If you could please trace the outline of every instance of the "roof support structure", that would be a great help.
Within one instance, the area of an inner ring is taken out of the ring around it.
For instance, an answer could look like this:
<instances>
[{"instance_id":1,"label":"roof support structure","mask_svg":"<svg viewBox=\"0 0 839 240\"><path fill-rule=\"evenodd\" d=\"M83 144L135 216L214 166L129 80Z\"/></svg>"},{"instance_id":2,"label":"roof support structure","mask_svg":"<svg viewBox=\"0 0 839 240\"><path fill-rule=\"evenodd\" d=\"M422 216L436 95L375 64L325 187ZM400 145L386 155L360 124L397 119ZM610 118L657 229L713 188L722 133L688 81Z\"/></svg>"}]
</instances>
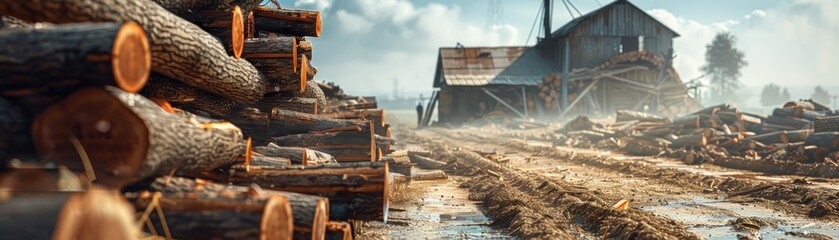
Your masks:
<instances>
[{"instance_id":1,"label":"roof support structure","mask_svg":"<svg viewBox=\"0 0 839 240\"><path fill-rule=\"evenodd\" d=\"M527 118L527 116L519 111L491 92L485 88L483 87L480 88L488 95L512 111L517 114L522 118Z\"/></svg>"},{"instance_id":2,"label":"roof support structure","mask_svg":"<svg viewBox=\"0 0 839 240\"><path fill-rule=\"evenodd\" d=\"M563 110L560 115L560 119L564 118L564 117L569 111L572 108L593 88L597 83L599 83L600 79L596 79L582 91L579 96L578 96L569 104L567 108L563 109Z\"/></svg>"}]
</instances>

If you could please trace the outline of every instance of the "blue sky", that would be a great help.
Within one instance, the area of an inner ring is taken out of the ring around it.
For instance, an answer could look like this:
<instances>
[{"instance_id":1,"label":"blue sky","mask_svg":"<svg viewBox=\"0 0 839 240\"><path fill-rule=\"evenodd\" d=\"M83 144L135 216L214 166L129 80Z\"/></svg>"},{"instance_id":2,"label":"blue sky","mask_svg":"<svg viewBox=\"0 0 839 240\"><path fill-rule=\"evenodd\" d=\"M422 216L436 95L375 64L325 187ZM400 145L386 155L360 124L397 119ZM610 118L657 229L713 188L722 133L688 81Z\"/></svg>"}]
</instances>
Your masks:
<instances>
[{"instance_id":1,"label":"blue sky","mask_svg":"<svg viewBox=\"0 0 839 240\"><path fill-rule=\"evenodd\" d=\"M361 94L380 94L392 91L395 78L405 93L430 92L438 48L460 42L467 46L501 46L533 44L535 39L526 40L542 0L503 0L503 23L486 29L488 0L281 0L283 7L321 10L324 15L323 35L318 39L312 38L314 53L313 64L319 68L317 79L338 83L351 92ZM761 86L771 82L801 90L791 91L794 98L809 97L808 90L817 85L839 86L839 13L839 1L823 0L714 0L692 1L656 0L629 0L683 36L675 40L675 50L678 56L674 64L684 80L701 75L697 69L704 63L704 47L718 31L730 31L738 37L738 47L744 51L749 64L743 71L742 82L753 92L759 92ZM571 19L561 0L555 0L553 29L558 28ZM610 2L609 0L572 0L575 6L584 14Z\"/></svg>"}]
</instances>

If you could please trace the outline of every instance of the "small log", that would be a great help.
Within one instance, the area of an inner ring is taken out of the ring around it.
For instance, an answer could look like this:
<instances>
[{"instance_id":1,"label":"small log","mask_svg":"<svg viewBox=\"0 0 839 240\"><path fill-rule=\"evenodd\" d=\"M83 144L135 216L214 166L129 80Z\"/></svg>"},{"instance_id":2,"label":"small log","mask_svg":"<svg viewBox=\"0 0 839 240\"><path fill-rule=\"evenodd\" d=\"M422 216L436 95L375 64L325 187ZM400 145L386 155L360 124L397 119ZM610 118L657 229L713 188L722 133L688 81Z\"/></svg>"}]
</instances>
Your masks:
<instances>
[{"instance_id":1,"label":"small log","mask_svg":"<svg viewBox=\"0 0 839 240\"><path fill-rule=\"evenodd\" d=\"M258 7L253 10L256 28L261 31L271 32L295 36L306 36L319 37L321 33L321 20L320 11L300 10L280 9L265 7Z\"/></svg>"},{"instance_id":2,"label":"small log","mask_svg":"<svg viewBox=\"0 0 839 240\"><path fill-rule=\"evenodd\" d=\"M331 148L327 147L321 148L319 146L318 150L329 155L334 157L335 161L340 163L345 162L363 162L376 161L380 160L382 154L379 154L377 150L371 150L365 147L353 148Z\"/></svg>"},{"instance_id":3,"label":"small log","mask_svg":"<svg viewBox=\"0 0 839 240\"><path fill-rule=\"evenodd\" d=\"M296 91L301 92L305 91L306 83L309 73L308 58L297 53L297 41L292 37L280 37L278 38L259 38L249 39L245 41L245 48L243 51L243 57L251 63L264 75L267 85L267 92L275 92Z\"/></svg>"},{"instance_id":4,"label":"small log","mask_svg":"<svg viewBox=\"0 0 839 240\"><path fill-rule=\"evenodd\" d=\"M146 30L149 37L151 56L151 65L154 71L179 80L190 85L241 103L252 103L261 98L264 93L264 87L262 77L250 63L230 57L222 46L216 43L215 37L207 33L197 26L175 15L151 1L124 1L112 0L90 1L64 1L58 4L50 0L32 0L28 1L0 1L0 14L14 16L30 22L70 23L75 22L136 22Z\"/></svg>"},{"instance_id":5,"label":"small log","mask_svg":"<svg viewBox=\"0 0 839 240\"><path fill-rule=\"evenodd\" d=\"M312 43L309 41L302 40L304 41L298 41L298 53L305 55L310 60L314 59L313 58L312 51L313 53Z\"/></svg>"},{"instance_id":6,"label":"small log","mask_svg":"<svg viewBox=\"0 0 839 240\"><path fill-rule=\"evenodd\" d=\"M667 118L659 116L654 115L647 113L622 109L616 110L616 122L623 122L637 120L643 122L661 122L666 121Z\"/></svg>"},{"instance_id":7,"label":"small log","mask_svg":"<svg viewBox=\"0 0 839 240\"><path fill-rule=\"evenodd\" d=\"M291 239L293 231L293 219L291 206L289 200L284 196L254 197L238 194L219 195L212 198L193 193L184 193L182 194L165 194L160 197L158 203L164 213L166 224L173 238L182 239ZM140 192L133 201L135 208L139 211L145 211L153 201L153 194L149 192ZM152 214L149 218L157 232L163 232L162 224L156 214Z\"/></svg>"},{"instance_id":8,"label":"small log","mask_svg":"<svg viewBox=\"0 0 839 240\"><path fill-rule=\"evenodd\" d=\"M288 158L293 164L309 165L307 156L308 150L303 147L282 147L272 143L270 143L266 146L260 146L254 147L254 152L256 152L267 156Z\"/></svg>"},{"instance_id":9,"label":"small log","mask_svg":"<svg viewBox=\"0 0 839 240\"><path fill-rule=\"evenodd\" d=\"M322 116L340 119L369 119L374 121L374 126L379 127L379 126L384 127L386 123L386 115L384 109L362 109L358 110L353 110L338 112L327 113L321 114Z\"/></svg>"},{"instance_id":10,"label":"small log","mask_svg":"<svg viewBox=\"0 0 839 240\"><path fill-rule=\"evenodd\" d=\"M349 223L344 222L328 221L326 228L326 240L353 240L352 228Z\"/></svg>"},{"instance_id":11,"label":"small log","mask_svg":"<svg viewBox=\"0 0 839 240\"><path fill-rule=\"evenodd\" d=\"M672 141L671 147L677 148L684 147L695 147L699 148L703 147L707 144L707 140L705 136L701 134L695 134L693 135L685 135L679 136L677 140Z\"/></svg>"},{"instance_id":12,"label":"small log","mask_svg":"<svg viewBox=\"0 0 839 240\"><path fill-rule=\"evenodd\" d=\"M369 127L361 130L318 133L311 133L291 135L271 138L271 142L283 146L287 146L308 147L332 155L332 151L338 151L342 149L357 149L358 151L369 152L371 156L370 161L375 161L376 145L375 140L375 136ZM355 159L343 159L339 156L335 156L337 161L346 160L352 161Z\"/></svg>"},{"instance_id":13,"label":"small log","mask_svg":"<svg viewBox=\"0 0 839 240\"><path fill-rule=\"evenodd\" d=\"M296 167L292 166L282 170L253 168L247 171L237 167L232 167L229 175L224 176L220 180L239 185L256 184L263 188L276 190L318 195L329 198L329 213L330 219L345 220L349 219L364 220L386 220L387 216L389 185L388 166L386 162L358 162L354 163L326 164L313 167Z\"/></svg>"},{"instance_id":14,"label":"small log","mask_svg":"<svg viewBox=\"0 0 839 240\"><path fill-rule=\"evenodd\" d=\"M814 125L814 131L815 133L826 132L839 132L839 116L832 116L830 117L821 117L816 119Z\"/></svg>"},{"instance_id":15,"label":"small log","mask_svg":"<svg viewBox=\"0 0 839 240\"><path fill-rule=\"evenodd\" d=\"M0 49L0 93L5 96L19 96L54 88L65 89L63 93L68 94L72 91L88 86L100 86L107 85L116 86L128 92L137 92L146 84L151 68L151 58L148 39L142 27L135 23L116 24L112 23L85 23L50 26L43 28L34 28L0 32L0 46L8 46Z\"/></svg>"},{"instance_id":16,"label":"small log","mask_svg":"<svg viewBox=\"0 0 839 240\"><path fill-rule=\"evenodd\" d=\"M120 186L152 175L166 175L173 171L184 172L209 170L234 162L236 157L243 151L244 141L240 130L230 123L198 117L187 113L173 113L167 112L151 101L137 94L129 93L111 87L80 90L38 116L33 125L33 137L37 151L44 160L55 161L75 170L85 170L78 152L83 150L90 160L99 183L115 186ZM78 139L79 149L75 146L72 139Z\"/></svg>"},{"instance_id":17,"label":"small log","mask_svg":"<svg viewBox=\"0 0 839 240\"><path fill-rule=\"evenodd\" d=\"M783 108L796 108L796 107L808 110L812 110L816 111L815 106L812 102L808 101L789 101L783 105Z\"/></svg>"},{"instance_id":18,"label":"small log","mask_svg":"<svg viewBox=\"0 0 839 240\"><path fill-rule=\"evenodd\" d=\"M435 180L448 179L448 177L445 172L444 172L440 170L433 170L435 171L425 172L420 172L414 173L411 177L412 180L420 181L429 180Z\"/></svg>"},{"instance_id":19,"label":"small log","mask_svg":"<svg viewBox=\"0 0 839 240\"><path fill-rule=\"evenodd\" d=\"M262 99L256 103L252 105L258 109L263 112L271 112L275 108L292 111L300 112L310 114L318 114L318 108L317 99L311 98L295 97L273 96L267 96ZM323 117L329 117L328 115Z\"/></svg>"},{"instance_id":20,"label":"small log","mask_svg":"<svg viewBox=\"0 0 839 240\"><path fill-rule=\"evenodd\" d=\"M674 125L683 127L689 129L701 128L700 119L700 117L696 115L687 115L674 119L673 124Z\"/></svg>"},{"instance_id":21,"label":"small log","mask_svg":"<svg viewBox=\"0 0 839 240\"><path fill-rule=\"evenodd\" d=\"M765 123L780 125L791 127L798 129L807 129L813 127L813 122L808 120L794 117L781 117L772 115L768 117L764 122Z\"/></svg>"},{"instance_id":22,"label":"small log","mask_svg":"<svg viewBox=\"0 0 839 240\"><path fill-rule=\"evenodd\" d=\"M268 198L274 196L278 196L286 198L290 204L293 221L293 234L295 239L323 239L326 228L326 223L328 219L328 199L316 196L294 193L258 189L246 187L215 183L200 179L191 179L175 177L159 177L149 186L152 191L162 192L166 196L182 196L187 195L210 199L219 198L223 196L235 196L243 198Z\"/></svg>"},{"instance_id":23,"label":"small log","mask_svg":"<svg viewBox=\"0 0 839 240\"><path fill-rule=\"evenodd\" d=\"M93 188L84 192L31 192L0 201L0 226L0 230L3 234L3 239L53 239L60 240L83 239L138 239L140 233L134 223L134 212L129 203L116 192L99 188Z\"/></svg>"},{"instance_id":24,"label":"small log","mask_svg":"<svg viewBox=\"0 0 839 240\"><path fill-rule=\"evenodd\" d=\"M416 165L423 168L432 169L439 169L444 167L448 163L432 159L431 158L418 155L414 155L409 157L411 161L412 162L418 164Z\"/></svg>"},{"instance_id":25,"label":"small log","mask_svg":"<svg viewBox=\"0 0 839 240\"><path fill-rule=\"evenodd\" d=\"M788 136L787 131L777 131L779 132L774 132L753 136L749 138L749 139L765 144L787 143L791 143Z\"/></svg>"}]
</instances>

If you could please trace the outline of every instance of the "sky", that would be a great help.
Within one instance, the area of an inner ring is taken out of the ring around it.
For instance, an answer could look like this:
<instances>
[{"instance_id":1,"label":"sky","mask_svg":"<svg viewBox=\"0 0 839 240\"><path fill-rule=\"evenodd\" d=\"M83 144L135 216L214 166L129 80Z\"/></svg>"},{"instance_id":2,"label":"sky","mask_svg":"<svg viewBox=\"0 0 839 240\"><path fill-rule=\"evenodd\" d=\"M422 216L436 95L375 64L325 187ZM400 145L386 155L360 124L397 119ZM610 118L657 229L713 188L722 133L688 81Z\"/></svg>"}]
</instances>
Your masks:
<instances>
[{"instance_id":1,"label":"sky","mask_svg":"<svg viewBox=\"0 0 839 240\"><path fill-rule=\"evenodd\" d=\"M398 89L406 94L431 93L438 47L452 47L459 42L466 46L510 46L533 45L537 33L531 31L542 0L505 0L500 4L502 19L497 22L488 21L489 0L279 0L284 8L312 9L322 11L324 21L322 37L310 39L314 47L313 65L319 67L316 79L337 83L352 94L389 96L398 80ZM705 47L717 32L730 31L738 38L736 46L745 53L748 64L742 71L741 81L745 84L744 94L758 94L763 85L773 83L789 87L794 98L807 98L816 85L827 86L835 94L839 94L839 13L839 0L706 0L702 1L672 0L629 0L634 4L680 34L673 44L676 55L674 66L685 81L701 75L699 68L703 65ZM554 0L552 27L556 30L575 16L579 16L574 9L570 15L560 0ZM583 15L612 1L606 0L569 0Z\"/></svg>"}]
</instances>

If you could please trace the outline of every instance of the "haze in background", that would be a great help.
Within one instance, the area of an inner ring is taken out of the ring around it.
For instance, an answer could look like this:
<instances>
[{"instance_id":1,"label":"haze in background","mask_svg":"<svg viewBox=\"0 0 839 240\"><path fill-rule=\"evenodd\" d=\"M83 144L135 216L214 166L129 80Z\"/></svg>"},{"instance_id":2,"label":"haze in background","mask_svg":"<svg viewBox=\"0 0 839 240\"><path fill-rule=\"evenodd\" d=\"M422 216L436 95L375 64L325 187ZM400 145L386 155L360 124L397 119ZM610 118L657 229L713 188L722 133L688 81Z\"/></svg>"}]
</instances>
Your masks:
<instances>
[{"instance_id":1,"label":"haze in background","mask_svg":"<svg viewBox=\"0 0 839 240\"><path fill-rule=\"evenodd\" d=\"M502 24L486 27L488 1L466 0L438 1L374 0L285 0L280 3L287 7L322 10L324 15L324 30L321 38L311 38L315 48L313 64L319 68L317 79L335 82L354 94L392 97L395 89L404 96L430 95L438 48L442 46L451 47L459 42L466 46L500 46L533 45L539 26L530 33L542 0L504 0ZM718 31L731 31L738 37L737 47L744 51L749 65L743 69L742 81L746 87L741 92L747 101L741 104L758 108L758 95L763 85L772 82L789 88L793 98L808 98L816 85L826 86L832 95L839 94L839 15L839 1L822 0L672 1L650 0L634 0L633 3L682 35L675 40L676 57L674 64L684 81L701 76L699 67L704 64L705 46ZM553 28L557 29L571 19L561 0L555 0ZM571 0L583 15L611 1L606 0Z\"/></svg>"}]
</instances>

